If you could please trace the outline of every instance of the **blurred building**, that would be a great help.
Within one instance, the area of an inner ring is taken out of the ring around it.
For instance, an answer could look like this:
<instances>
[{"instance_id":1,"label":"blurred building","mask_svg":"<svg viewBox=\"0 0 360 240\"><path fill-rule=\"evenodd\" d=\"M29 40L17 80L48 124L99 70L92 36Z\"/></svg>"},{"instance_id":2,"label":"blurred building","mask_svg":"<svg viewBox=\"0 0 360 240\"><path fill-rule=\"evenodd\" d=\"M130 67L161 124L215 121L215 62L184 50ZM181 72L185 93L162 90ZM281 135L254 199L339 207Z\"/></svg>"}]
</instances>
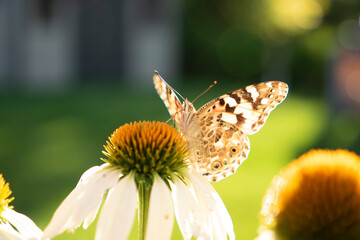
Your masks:
<instances>
[{"instance_id":1,"label":"blurred building","mask_svg":"<svg viewBox=\"0 0 360 240\"><path fill-rule=\"evenodd\" d=\"M105 1L97 0L82 1L78 0L6 0L0 2L0 87L19 86L34 89L64 88L78 81L106 81L124 79L130 79L134 81L142 79L149 80L155 68L168 75L174 75L179 72L180 64L180 25L181 9L177 0L166 1L162 0L149 1L141 0L109 0Z\"/></svg>"}]
</instances>

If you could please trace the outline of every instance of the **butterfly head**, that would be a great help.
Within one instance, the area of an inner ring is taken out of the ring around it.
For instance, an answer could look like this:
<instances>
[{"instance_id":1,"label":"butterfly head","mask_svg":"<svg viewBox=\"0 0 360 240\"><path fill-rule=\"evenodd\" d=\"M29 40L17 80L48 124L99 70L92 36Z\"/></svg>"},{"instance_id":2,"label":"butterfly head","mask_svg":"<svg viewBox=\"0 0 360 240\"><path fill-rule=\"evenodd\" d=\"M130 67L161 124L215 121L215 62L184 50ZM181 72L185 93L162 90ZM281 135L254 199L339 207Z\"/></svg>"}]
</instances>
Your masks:
<instances>
[{"instance_id":1,"label":"butterfly head","mask_svg":"<svg viewBox=\"0 0 360 240\"><path fill-rule=\"evenodd\" d=\"M184 112L185 113L195 113L196 111L194 107L192 102L190 102L186 99L185 99L182 104L182 109Z\"/></svg>"},{"instance_id":2,"label":"butterfly head","mask_svg":"<svg viewBox=\"0 0 360 240\"><path fill-rule=\"evenodd\" d=\"M174 118L173 118L176 124L179 128L182 133L185 134L190 125L195 123L195 121L193 121L196 116L196 110L191 102L190 102L186 99L182 102L181 109L174 114Z\"/></svg>"}]
</instances>

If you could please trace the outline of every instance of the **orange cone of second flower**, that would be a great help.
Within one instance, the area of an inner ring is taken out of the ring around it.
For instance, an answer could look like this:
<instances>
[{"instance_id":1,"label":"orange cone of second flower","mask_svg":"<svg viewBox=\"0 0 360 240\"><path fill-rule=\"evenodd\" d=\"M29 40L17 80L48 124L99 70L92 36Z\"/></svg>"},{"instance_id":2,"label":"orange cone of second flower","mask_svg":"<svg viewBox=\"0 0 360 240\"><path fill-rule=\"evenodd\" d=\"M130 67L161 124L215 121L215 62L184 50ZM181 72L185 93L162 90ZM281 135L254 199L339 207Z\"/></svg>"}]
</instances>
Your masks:
<instances>
[{"instance_id":1,"label":"orange cone of second flower","mask_svg":"<svg viewBox=\"0 0 360 240\"><path fill-rule=\"evenodd\" d=\"M261 213L261 224L260 231L272 231L272 238L284 240L289 239L293 240L300 239L312 240L313 239L360 239L360 157L353 153L346 150L312 150L297 159L291 163L274 178L271 185L267 191L263 201Z\"/></svg>"}]
</instances>

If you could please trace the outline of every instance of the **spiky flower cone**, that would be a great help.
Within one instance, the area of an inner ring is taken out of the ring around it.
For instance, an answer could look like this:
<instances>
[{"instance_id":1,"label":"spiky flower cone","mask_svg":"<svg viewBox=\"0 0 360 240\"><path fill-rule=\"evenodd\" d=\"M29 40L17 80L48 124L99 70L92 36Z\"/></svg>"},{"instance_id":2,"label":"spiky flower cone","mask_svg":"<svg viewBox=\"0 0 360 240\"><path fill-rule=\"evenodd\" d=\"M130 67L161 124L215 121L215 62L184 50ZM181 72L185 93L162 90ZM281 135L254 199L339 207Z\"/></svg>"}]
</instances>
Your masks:
<instances>
[{"instance_id":1,"label":"spiky flower cone","mask_svg":"<svg viewBox=\"0 0 360 240\"><path fill-rule=\"evenodd\" d=\"M293 240L338 239L345 240L356 239L360 239L360 157L346 150L312 150L291 163L274 178L263 200L261 215L261 225L259 229L260 233L259 239Z\"/></svg>"}]
</instances>

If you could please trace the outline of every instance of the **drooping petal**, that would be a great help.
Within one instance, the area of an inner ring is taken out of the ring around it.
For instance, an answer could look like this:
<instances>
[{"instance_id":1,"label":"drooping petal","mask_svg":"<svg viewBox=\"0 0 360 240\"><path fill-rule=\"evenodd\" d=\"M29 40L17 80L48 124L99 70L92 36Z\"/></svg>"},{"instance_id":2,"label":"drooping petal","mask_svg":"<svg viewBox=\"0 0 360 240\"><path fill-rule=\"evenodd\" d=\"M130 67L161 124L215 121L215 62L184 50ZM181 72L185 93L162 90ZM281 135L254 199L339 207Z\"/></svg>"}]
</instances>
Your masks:
<instances>
[{"instance_id":1,"label":"drooping petal","mask_svg":"<svg viewBox=\"0 0 360 240\"><path fill-rule=\"evenodd\" d=\"M26 216L11 209L5 209L1 214L3 218L4 218L16 228L23 238L24 239L39 239L41 238L43 233L42 232L35 224L31 219Z\"/></svg>"},{"instance_id":2,"label":"drooping petal","mask_svg":"<svg viewBox=\"0 0 360 240\"><path fill-rule=\"evenodd\" d=\"M228 235L231 240L235 238L232 221L230 216L223 202L211 184L202 177L202 176L195 172L192 171L187 173L191 181L194 186L195 191L201 205L201 201L203 201L205 206L210 214L209 216L211 219L214 237L216 239L226 239Z\"/></svg>"},{"instance_id":3,"label":"drooping petal","mask_svg":"<svg viewBox=\"0 0 360 240\"><path fill-rule=\"evenodd\" d=\"M90 224L96 214L103 199L103 196L107 190L117 183L121 175L120 171L115 168L111 168L109 164L104 164L102 165L91 168L84 173L76 187L61 204L55 212L49 224L45 229L43 239L51 238L67 230L73 230L81 225L82 222L86 222L85 228ZM92 172L90 175L88 171Z\"/></svg>"},{"instance_id":4,"label":"drooping petal","mask_svg":"<svg viewBox=\"0 0 360 240\"><path fill-rule=\"evenodd\" d=\"M127 239L130 231L133 224L136 210L136 199L137 195L135 182L134 175L129 174L116 184L109 192L100 214L97 226L95 239L99 240L108 239L114 239L118 240Z\"/></svg>"},{"instance_id":5,"label":"drooping petal","mask_svg":"<svg viewBox=\"0 0 360 240\"><path fill-rule=\"evenodd\" d=\"M207 239L212 239L211 228L209 220L207 217L207 214L202 206L200 206L195 193L191 185L185 185L180 179L175 179L175 182L171 184L175 213L178 224L184 239L190 239L193 237L200 239L200 238Z\"/></svg>"},{"instance_id":6,"label":"drooping petal","mask_svg":"<svg viewBox=\"0 0 360 240\"><path fill-rule=\"evenodd\" d=\"M206 182L206 183L210 189L211 187L212 196L214 199L216 203L215 211L211 213L215 239L221 239L225 238L226 239L228 234L230 239L235 239L235 235L234 233L232 221L230 216L222 200L213 187L209 182Z\"/></svg>"},{"instance_id":7,"label":"drooping petal","mask_svg":"<svg viewBox=\"0 0 360 240\"><path fill-rule=\"evenodd\" d=\"M149 210L146 230L145 239L148 240L156 239L159 240L166 240L170 239L172 231L174 220L174 213L170 190L163 180L156 174L155 177L150 196Z\"/></svg>"}]
</instances>

